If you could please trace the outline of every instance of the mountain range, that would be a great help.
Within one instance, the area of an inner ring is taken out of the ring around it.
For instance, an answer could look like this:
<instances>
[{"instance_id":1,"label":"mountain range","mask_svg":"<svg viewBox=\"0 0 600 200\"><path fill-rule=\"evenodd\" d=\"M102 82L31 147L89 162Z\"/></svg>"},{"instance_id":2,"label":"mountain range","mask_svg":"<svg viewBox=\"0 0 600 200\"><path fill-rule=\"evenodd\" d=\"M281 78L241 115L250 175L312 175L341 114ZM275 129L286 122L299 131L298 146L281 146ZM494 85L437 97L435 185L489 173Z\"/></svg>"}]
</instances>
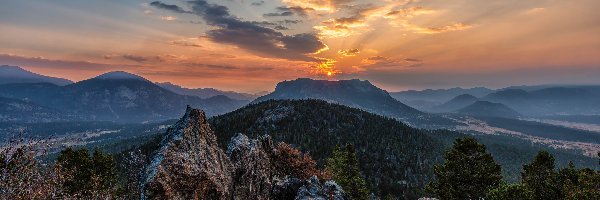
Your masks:
<instances>
[{"instance_id":1,"label":"mountain range","mask_svg":"<svg viewBox=\"0 0 600 200\"><path fill-rule=\"evenodd\" d=\"M251 101L262 95L267 92L263 92L256 94L242 93L231 91L224 91L212 88L197 88L193 89L187 88L168 82L162 83L155 83L164 88L181 95L196 96L202 98L209 98L221 95L226 96L232 99L241 100L246 100Z\"/></svg>"},{"instance_id":2,"label":"mountain range","mask_svg":"<svg viewBox=\"0 0 600 200\"><path fill-rule=\"evenodd\" d=\"M454 87L456 88L444 89L429 89L417 91L418 90L411 90L396 92L390 92L391 96L400 101L405 103L410 106L416 108L420 110L427 111L431 108L439 105L445 102L450 100L458 95L467 94L477 97L482 97L495 91L489 88L481 87L468 88Z\"/></svg>"},{"instance_id":3,"label":"mountain range","mask_svg":"<svg viewBox=\"0 0 600 200\"><path fill-rule=\"evenodd\" d=\"M13 99L49 108L54 110L62 115L68 115L77 120L112 121L121 122L138 122L159 121L176 118L184 112L186 104L204 108L209 116L225 113L236 109L248 103L248 101L231 99L221 95L204 99L194 96L180 95L156 85L140 76L124 72L109 72L90 79L67 85L61 86L50 83L13 83L0 85L0 97Z\"/></svg>"},{"instance_id":4,"label":"mountain range","mask_svg":"<svg viewBox=\"0 0 600 200\"><path fill-rule=\"evenodd\" d=\"M432 112L453 112L466 107L478 101L485 101L500 104L510 109L517 110L522 114L526 116L533 116L537 117L541 116L558 115L596 115L600 114L600 104L596 103L600 101L600 86L554 86L546 88L540 86L538 87L530 86L528 90L520 89L515 89L519 87L512 87L508 89L502 89L481 97L477 97L469 94L465 94L459 95L448 101L436 106L431 107L425 110ZM482 110L476 111L472 110L476 112L485 112Z\"/></svg>"},{"instance_id":5,"label":"mountain range","mask_svg":"<svg viewBox=\"0 0 600 200\"><path fill-rule=\"evenodd\" d=\"M498 117L515 118L520 116L519 113L503 104L499 103L494 103L486 101L476 101L476 102L458 110L455 112L462 114L473 116L491 116Z\"/></svg>"}]
</instances>

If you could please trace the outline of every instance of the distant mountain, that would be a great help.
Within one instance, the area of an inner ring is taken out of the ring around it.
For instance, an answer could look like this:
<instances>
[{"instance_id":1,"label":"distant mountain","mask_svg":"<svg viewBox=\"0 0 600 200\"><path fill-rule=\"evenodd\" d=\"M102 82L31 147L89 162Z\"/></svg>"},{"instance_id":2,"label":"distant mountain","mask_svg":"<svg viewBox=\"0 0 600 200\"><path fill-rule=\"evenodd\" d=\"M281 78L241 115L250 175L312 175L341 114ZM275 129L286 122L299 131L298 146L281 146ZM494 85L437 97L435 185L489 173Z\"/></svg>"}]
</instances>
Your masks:
<instances>
[{"instance_id":1,"label":"distant mountain","mask_svg":"<svg viewBox=\"0 0 600 200\"><path fill-rule=\"evenodd\" d=\"M136 122L157 121L177 118L185 111L186 105L194 106L203 108L209 116L225 113L236 109L248 103L249 101L235 100L222 96L205 99L197 97L177 94L163 88L139 76L125 72L110 72L93 78L65 86L59 86L48 84L12 84L0 85L0 96L17 99L26 100L40 105L74 115L86 120L95 120L125 122Z\"/></svg>"},{"instance_id":2,"label":"distant mountain","mask_svg":"<svg viewBox=\"0 0 600 200\"><path fill-rule=\"evenodd\" d=\"M1 65L0 68L0 84L28 83L50 83L61 86L67 85L73 83L72 81L66 79L47 76L42 75L31 72L21 68L17 66Z\"/></svg>"},{"instance_id":3,"label":"distant mountain","mask_svg":"<svg viewBox=\"0 0 600 200\"><path fill-rule=\"evenodd\" d=\"M278 100L283 99L299 100L300 99L317 99L361 109L370 112L385 116L399 119L412 125L421 127L445 125L450 122L443 118L425 113L419 111L400 102L393 98L385 91L373 85L368 81L362 81L357 79L349 80L330 81L326 80L316 80L305 78L300 78L295 80L282 82L278 83L274 92L258 98L252 103L256 103L272 99Z\"/></svg>"},{"instance_id":4,"label":"distant mountain","mask_svg":"<svg viewBox=\"0 0 600 200\"><path fill-rule=\"evenodd\" d=\"M464 94L457 96L445 103L438 106L433 107L431 110L437 112L448 112L463 108L474 103L479 100L478 99L478 98L472 95L468 94Z\"/></svg>"},{"instance_id":5,"label":"distant mountain","mask_svg":"<svg viewBox=\"0 0 600 200\"><path fill-rule=\"evenodd\" d=\"M514 110L503 104L499 103L494 103L486 101L478 101L470 105L460 109L455 112L468 115L475 116L486 116L501 117L514 118L520 116L520 114Z\"/></svg>"},{"instance_id":6,"label":"distant mountain","mask_svg":"<svg viewBox=\"0 0 600 200\"><path fill-rule=\"evenodd\" d=\"M436 102L440 104L445 102L459 95L468 94L477 97L482 97L495 91L488 88L482 87L466 88L454 87L456 88L444 89L428 89L419 91L415 90L402 91L398 92L391 92L390 95L395 98L402 102L409 101L422 100L432 102Z\"/></svg>"},{"instance_id":7,"label":"distant mountain","mask_svg":"<svg viewBox=\"0 0 600 200\"><path fill-rule=\"evenodd\" d=\"M480 99L504 104L519 111L523 114L531 116L536 116L574 114L578 115L585 114L600 114L600 90L600 86L576 86L571 87L552 87L528 91L521 89L505 89L485 96Z\"/></svg>"},{"instance_id":8,"label":"distant mountain","mask_svg":"<svg viewBox=\"0 0 600 200\"><path fill-rule=\"evenodd\" d=\"M252 100L256 99L260 95L256 94L240 93L232 91L224 91L212 88L199 88L193 89L185 88L181 86L173 84L169 82L162 83L155 83L164 88L181 95L197 96L201 98L208 98L220 95L226 96L232 99L243 100Z\"/></svg>"},{"instance_id":9,"label":"distant mountain","mask_svg":"<svg viewBox=\"0 0 600 200\"><path fill-rule=\"evenodd\" d=\"M276 142L282 141L293 145L310 154L320 165L324 164L326 158L330 155L333 148L337 145L353 144L363 172L372 192L378 196L389 196L401 199L417 199L421 188L432 178L432 164L439 162L444 148L441 144L423 130L413 128L395 120L345 106L329 103L319 100L267 100L244 107L233 112L211 118L209 122L219 139L219 143L222 148L226 148L228 143L227 139L238 133L244 133L252 137L258 137L266 134L271 135ZM363 82L354 84L368 84Z\"/></svg>"}]
</instances>

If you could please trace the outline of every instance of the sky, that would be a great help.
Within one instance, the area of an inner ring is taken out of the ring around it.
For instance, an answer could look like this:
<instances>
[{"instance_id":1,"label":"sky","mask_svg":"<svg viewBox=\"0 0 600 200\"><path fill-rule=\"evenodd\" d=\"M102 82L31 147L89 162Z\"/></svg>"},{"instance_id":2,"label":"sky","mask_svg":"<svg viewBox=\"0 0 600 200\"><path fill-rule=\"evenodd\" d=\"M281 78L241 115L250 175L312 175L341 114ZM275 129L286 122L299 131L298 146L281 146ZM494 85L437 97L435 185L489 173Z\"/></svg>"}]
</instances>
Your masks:
<instances>
[{"instance_id":1,"label":"sky","mask_svg":"<svg viewBox=\"0 0 600 200\"><path fill-rule=\"evenodd\" d=\"M207 87L246 92L272 91L278 82L303 77L334 80L355 78L367 80L389 91L413 89L485 86L495 88L516 85L557 84L600 84L600 5L599 0L504 0L500 1L464 0L183 0L146 1L142 0L11 0L3 1L0 13L0 64L17 65L37 73L78 81L88 79L106 72L119 70L138 74L156 82L170 82L190 88Z\"/></svg>"}]
</instances>

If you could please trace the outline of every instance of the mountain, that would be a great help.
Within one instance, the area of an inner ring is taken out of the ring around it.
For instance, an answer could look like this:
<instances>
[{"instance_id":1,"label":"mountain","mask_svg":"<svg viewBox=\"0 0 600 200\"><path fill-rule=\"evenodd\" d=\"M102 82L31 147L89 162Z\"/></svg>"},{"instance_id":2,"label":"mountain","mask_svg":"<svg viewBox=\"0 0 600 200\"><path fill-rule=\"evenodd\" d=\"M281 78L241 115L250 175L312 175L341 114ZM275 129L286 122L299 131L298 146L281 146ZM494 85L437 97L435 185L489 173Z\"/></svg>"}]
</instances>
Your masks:
<instances>
[{"instance_id":1,"label":"mountain","mask_svg":"<svg viewBox=\"0 0 600 200\"><path fill-rule=\"evenodd\" d=\"M520 111L523 115L534 116L561 115L569 114L570 115L595 115L600 114L600 104L596 103L600 101L600 86L576 86L568 87L553 87L538 89L533 89L529 91L521 89L507 89L498 91L482 97L481 99L492 102L501 103Z\"/></svg>"},{"instance_id":2,"label":"mountain","mask_svg":"<svg viewBox=\"0 0 600 200\"><path fill-rule=\"evenodd\" d=\"M275 146L269 135L253 140L242 134L236 134L228 145L226 153L218 147L216 136L207 122L205 112L188 107L183 117L169 130L153 155L142 180L142 199L288 199L336 199L343 200L347 198L341 187L331 180L321 184L314 174L308 181L301 181L297 173L311 167L307 165L298 165L297 161L302 161L293 158L294 154L290 154Z\"/></svg>"},{"instance_id":3,"label":"mountain","mask_svg":"<svg viewBox=\"0 0 600 200\"><path fill-rule=\"evenodd\" d=\"M249 105L233 112L211 118L209 121L218 138L229 138L238 133L244 133L252 137L257 137L268 134L277 142L286 142L308 153L322 166L336 145L354 144L361 166L361 170L369 183L372 192L379 196L389 195L406 199L416 199L421 187L432 178L432 164L437 162L441 158L443 147L431 137L422 130L410 127L393 119L377 115L357 109L320 100L269 100ZM227 141L219 140L220 146L226 149Z\"/></svg>"},{"instance_id":4,"label":"mountain","mask_svg":"<svg viewBox=\"0 0 600 200\"><path fill-rule=\"evenodd\" d=\"M182 87L178 85L173 84L169 82L162 83L155 83L164 88L181 95L197 96L201 98L208 98L220 95L226 96L232 99L241 100L246 100L251 101L258 97L259 95L254 94L240 93L232 91L224 91L212 88L201 88L191 89Z\"/></svg>"},{"instance_id":5,"label":"mountain","mask_svg":"<svg viewBox=\"0 0 600 200\"><path fill-rule=\"evenodd\" d=\"M0 68L0 84L26 83L50 83L61 86L67 85L73 83L72 81L66 79L47 76L42 75L31 72L21 68L17 66L2 65Z\"/></svg>"},{"instance_id":6,"label":"mountain","mask_svg":"<svg viewBox=\"0 0 600 200\"><path fill-rule=\"evenodd\" d=\"M80 119L123 122L137 122L158 121L176 118L182 114L186 105L204 107L208 115L216 115L234 110L248 103L247 101L235 100L222 96L217 96L207 99L192 96L180 95L165 89L137 75L124 72L110 72L90 79L64 86L38 83L34 84L10 84L0 85L0 96L17 99L25 100L72 115L77 115Z\"/></svg>"},{"instance_id":7,"label":"mountain","mask_svg":"<svg viewBox=\"0 0 600 200\"><path fill-rule=\"evenodd\" d=\"M389 117L395 118L412 125L424 128L439 128L439 126L445 126L452 122L444 118L419 111L400 102L393 98L385 91L373 85L368 81L362 81L357 79L333 81L323 80L316 80L305 78L301 78L291 81L285 81L278 83L274 92L260 97L252 102L256 103L272 99L276 100L283 99L295 100L306 99L317 99L361 109L370 112Z\"/></svg>"},{"instance_id":8,"label":"mountain","mask_svg":"<svg viewBox=\"0 0 600 200\"><path fill-rule=\"evenodd\" d=\"M419 91L415 90L402 91L398 92L391 92L390 95L398 100L406 103L411 102L415 102L424 101L429 102L432 104L441 104L450 100L458 95L467 94L477 97L482 97L495 91L484 87L464 88L456 87L455 88L445 89L428 89Z\"/></svg>"},{"instance_id":9,"label":"mountain","mask_svg":"<svg viewBox=\"0 0 600 200\"><path fill-rule=\"evenodd\" d=\"M470 115L475 116L488 116L501 117L514 118L520 116L520 114L514 110L503 104L499 103L494 103L486 101L477 101L477 102L455 111L456 112L462 114Z\"/></svg>"},{"instance_id":10,"label":"mountain","mask_svg":"<svg viewBox=\"0 0 600 200\"><path fill-rule=\"evenodd\" d=\"M463 108L478 101L478 98L472 95L468 94L464 94L457 96L443 104L431 108L432 111L439 112L448 112Z\"/></svg>"}]
</instances>

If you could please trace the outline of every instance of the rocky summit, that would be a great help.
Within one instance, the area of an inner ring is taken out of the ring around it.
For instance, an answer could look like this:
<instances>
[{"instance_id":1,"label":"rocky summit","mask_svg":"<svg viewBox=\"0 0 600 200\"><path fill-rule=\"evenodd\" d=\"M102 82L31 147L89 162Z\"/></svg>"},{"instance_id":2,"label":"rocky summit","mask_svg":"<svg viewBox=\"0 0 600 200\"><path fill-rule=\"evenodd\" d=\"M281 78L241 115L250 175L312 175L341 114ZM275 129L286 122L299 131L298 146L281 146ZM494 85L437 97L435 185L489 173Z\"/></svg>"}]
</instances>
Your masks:
<instances>
[{"instance_id":1,"label":"rocky summit","mask_svg":"<svg viewBox=\"0 0 600 200\"><path fill-rule=\"evenodd\" d=\"M143 184L142 199L254 199L258 200L271 199L332 199L341 200L347 198L341 187L333 181L327 181L323 183L314 176L307 180L303 180L276 172L275 163L280 163L276 158L277 151L272 140L268 135L262 136L257 139L251 139L242 134L235 135L229 144L226 153L218 147L216 137L206 120L205 113L201 110L188 107L185 114L174 126L169 129L159 148L154 154L150 163L148 164Z\"/></svg>"}]
</instances>

